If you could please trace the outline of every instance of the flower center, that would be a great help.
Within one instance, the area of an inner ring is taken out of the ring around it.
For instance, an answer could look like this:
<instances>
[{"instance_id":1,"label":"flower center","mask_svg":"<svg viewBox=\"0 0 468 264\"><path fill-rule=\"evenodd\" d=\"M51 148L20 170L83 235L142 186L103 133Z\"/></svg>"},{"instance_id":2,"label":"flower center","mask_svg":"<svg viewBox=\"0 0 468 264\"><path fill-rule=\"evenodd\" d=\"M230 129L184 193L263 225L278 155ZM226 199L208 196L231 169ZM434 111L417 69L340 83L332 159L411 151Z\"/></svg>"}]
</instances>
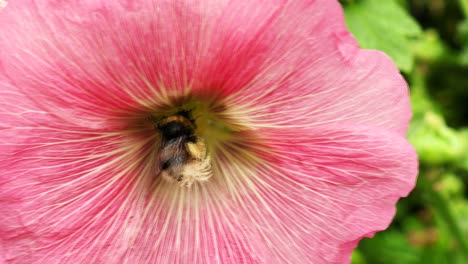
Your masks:
<instances>
[{"instance_id":1,"label":"flower center","mask_svg":"<svg viewBox=\"0 0 468 264\"><path fill-rule=\"evenodd\" d=\"M259 140L252 132L248 123L230 103L218 98L207 99L206 96L200 98L193 95L184 95L170 98L161 97L152 102L142 103L140 107L121 111L115 114L112 124L116 122L121 130L118 134L127 139L122 142L123 155L134 158L132 165L140 170L139 181L155 189L175 190L169 186L182 186L189 187L200 183L219 186L223 186L236 180L229 176L244 168L251 168L258 160L254 155L254 146Z\"/></svg>"}]
</instances>

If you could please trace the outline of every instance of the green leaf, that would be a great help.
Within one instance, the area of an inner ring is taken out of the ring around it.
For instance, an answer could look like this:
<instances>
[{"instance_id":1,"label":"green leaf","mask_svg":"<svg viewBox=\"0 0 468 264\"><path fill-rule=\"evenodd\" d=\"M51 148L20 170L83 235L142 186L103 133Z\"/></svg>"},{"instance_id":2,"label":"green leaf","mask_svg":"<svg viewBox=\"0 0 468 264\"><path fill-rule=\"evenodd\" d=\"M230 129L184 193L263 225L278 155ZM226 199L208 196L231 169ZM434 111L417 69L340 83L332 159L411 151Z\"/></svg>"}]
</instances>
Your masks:
<instances>
[{"instance_id":1,"label":"green leaf","mask_svg":"<svg viewBox=\"0 0 468 264\"><path fill-rule=\"evenodd\" d=\"M359 250L355 250L352 252L351 263L354 264L366 264L367 262L365 260L364 256L362 254Z\"/></svg>"},{"instance_id":2,"label":"green leaf","mask_svg":"<svg viewBox=\"0 0 468 264\"><path fill-rule=\"evenodd\" d=\"M468 19L468 0L459 0L459 1L461 8L463 11L465 15L465 17L467 17Z\"/></svg>"},{"instance_id":3,"label":"green leaf","mask_svg":"<svg viewBox=\"0 0 468 264\"><path fill-rule=\"evenodd\" d=\"M393 0L363 0L352 2L344 5L346 22L349 29L355 36L360 45L364 48L371 49L376 49L386 52L395 62L401 71L408 72L412 70L414 63L414 57L411 51L410 42L411 38L419 37L422 33L420 26L405 10Z\"/></svg>"},{"instance_id":4,"label":"green leaf","mask_svg":"<svg viewBox=\"0 0 468 264\"><path fill-rule=\"evenodd\" d=\"M372 239L364 239L360 245L360 249L365 255L367 263L380 264L417 264L419 259L420 251L410 245L404 234L394 230L388 230L384 233L379 233Z\"/></svg>"},{"instance_id":5,"label":"green leaf","mask_svg":"<svg viewBox=\"0 0 468 264\"><path fill-rule=\"evenodd\" d=\"M442 116L433 112L429 111L424 114L423 120L412 122L410 128L408 138L415 148L421 162L433 165L438 165L448 163L455 162L462 158L465 152L465 142L454 129L447 126Z\"/></svg>"},{"instance_id":6,"label":"green leaf","mask_svg":"<svg viewBox=\"0 0 468 264\"><path fill-rule=\"evenodd\" d=\"M466 129L461 129L459 132L460 137L462 141L463 142L464 142L466 147L465 148L463 156L459 161L459 167L463 168L464 170L468 171L468 128L464 128Z\"/></svg>"}]
</instances>

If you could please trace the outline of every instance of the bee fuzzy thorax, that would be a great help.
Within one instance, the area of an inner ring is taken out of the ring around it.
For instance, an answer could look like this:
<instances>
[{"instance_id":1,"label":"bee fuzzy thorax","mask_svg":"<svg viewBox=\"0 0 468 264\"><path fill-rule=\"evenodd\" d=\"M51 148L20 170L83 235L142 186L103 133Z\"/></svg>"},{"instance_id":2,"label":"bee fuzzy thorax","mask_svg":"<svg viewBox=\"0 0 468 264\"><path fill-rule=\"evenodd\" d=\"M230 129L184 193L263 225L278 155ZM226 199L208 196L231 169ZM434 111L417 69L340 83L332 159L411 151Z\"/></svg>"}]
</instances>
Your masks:
<instances>
[{"instance_id":1,"label":"bee fuzzy thorax","mask_svg":"<svg viewBox=\"0 0 468 264\"><path fill-rule=\"evenodd\" d=\"M182 186L190 186L195 182L207 181L212 176L211 161L210 155L208 154L205 142L202 138L195 135L195 125L193 121L186 117L181 115L175 115L164 118L157 124L156 129L159 131L161 140L158 155L159 157L157 166L159 169L158 175L168 182L177 182Z\"/></svg>"}]
</instances>

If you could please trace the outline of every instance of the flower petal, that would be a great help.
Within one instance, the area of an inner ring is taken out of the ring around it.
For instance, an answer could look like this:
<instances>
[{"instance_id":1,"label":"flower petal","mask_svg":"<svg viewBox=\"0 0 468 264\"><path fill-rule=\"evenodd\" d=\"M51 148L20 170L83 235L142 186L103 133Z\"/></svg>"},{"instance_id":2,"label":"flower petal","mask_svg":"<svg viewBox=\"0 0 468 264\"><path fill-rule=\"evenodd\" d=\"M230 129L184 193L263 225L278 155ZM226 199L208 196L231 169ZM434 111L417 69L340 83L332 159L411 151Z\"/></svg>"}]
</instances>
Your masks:
<instances>
[{"instance_id":1,"label":"flower petal","mask_svg":"<svg viewBox=\"0 0 468 264\"><path fill-rule=\"evenodd\" d=\"M119 109L123 110L142 105L154 105L167 96L167 86L174 93L181 93L190 89L194 94L231 96L230 105L242 104L251 111L251 117L257 126L277 125L300 126L348 121L377 125L405 133L410 114L406 85L391 61L381 53L373 51L361 51L354 40L346 31L341 10L337 2L325 0L269 1L148 1L45 1L19 0L10 4L0 16L0 45L0 59L9 78L45 108L60 113L65 120L90 127L109 126L100 120ZM43 97L54 98L44 103Z\"/></svg>"},{"instance_id":2,"label":"flower petal","mask_svg":"<svg viewBox=\"0 0 468 264\"><path fill-rule=\"evenodd\" d=\"M262 134L269 145L256 147L265 163L257 170L258 177L253 177L249 185L253 191L248 194L243 193L243 207L246 212L244 224L254 223L268 230L258 229L250 232L260 232L264 238L263 244L277 254L306 263L345 263L349 261L350 254L361 238L371 236L377 231L385 229L389 224L395 213L395 205L398 199L407 195L414 188L417 171L417 157L410 144L397 134L369 127L359 127L345 126L340 128L322 127L304 130L263 130Z\"/></svg>"},{"instance_id":3,"label":"flower petal","mask_svg":"<svg viewBox=\"0 0 468 264\"><path fill-rule=\"evenodd\" d=\"M205 54L201 70L200 85L208 85L208 89L218 88L223 95L229 97L228 104L240 112L250 114L251 125L255 127L288 126L305 127L324 124L333 125L344 121L368 125L376 125L405 134L411 114L408 97L408 88L393 62L383 52L360 50L355 40L347 31L344 23L343 14L337 1L322 0L310 1L300 0L298 1L277 1L260 5L258 1L232 1L226 8L229 12L224 13L217 23L216 34L208 41L212 42L210 52Z\"/></svg>"},{"instance_id":4,"label":"flower petal","mask_svg":"<svg viewBox=\"0 0 468 264\"><path fill-rule=\"evenodd\" d=\"M416 171L415 153L402 137L410 115L406 86L392 63L383 54L359 50L354 40L346 32L338 3L326 0L265 1L255 0L224 1L200 0L180 1L16 0L0 13L0 143L2 147L0 173L0 261L52 263L74 262L201 263L343 263L360 238L387 226L394 212L394 203L412 188ZM218 178L187 190L161 182L154 183L151 141L117 129L121 124L111 120L114 115L156 106L171 97L189 92L199 95L227 97L228 110L239 117L252 120L249 124L264 145L252 144L263 163L227 154L216 165Z\"/></svg>"},{"instance_id":5,"label":"flower petal","mask_svg":"<svg viewBox=\"0 0 468 264\"><path fill-rule=\"evenodd\" d=\"M171 95L176 95L186 91L193 81L193 72L201 56L199 52L203 43L202 24L208 22L212 16L210 11L216 7L213 1L92 1L68 1L50 0L46 1L18 0L10 4L0 15L0 47L1 71L25 94L48 112L52 112L71 123L85 127L102 128L110 125L104 122L110 115L137 107L141 108L158 106Z\"/></svg>"},{"instance_id":6,"label":"flower petal","mask_svg":"<svg viewBox=\"0 0 468 264\"><path fill-rule=\"evenodd\" d=\"M193 261L197 263L217 262L226 263L277 263L305 261L312 263L341 263L346 261L359 239L387 226L393 216L395 203L398 198L406 195L413 186L416 173L416 157L410 145L399 135L373 128L347 125L343 127L317 127L308 130L268 129L258 131L267 146L257 146L257 154L265 162L253 170L243 170L235 160L221 163L224 178L230 179L233 191L214 182L195 187L190 191L161 184L154 192L147 188L146 167L131 158L142 155L133 151L144 147L121 149L122 139L93 131L57 129L53 127L37 127L27 133L17 133L18 141L7 144L10 156L2 165L0 172L0 209L2 217L0 224L1 244L8 245L5 258L9 260L39 260L45 263L68 261L79 261L86 263L98 260L108 263L122 262L129 259L150 263L160 260L167 263Z\"/></svg>"}]
</instances>

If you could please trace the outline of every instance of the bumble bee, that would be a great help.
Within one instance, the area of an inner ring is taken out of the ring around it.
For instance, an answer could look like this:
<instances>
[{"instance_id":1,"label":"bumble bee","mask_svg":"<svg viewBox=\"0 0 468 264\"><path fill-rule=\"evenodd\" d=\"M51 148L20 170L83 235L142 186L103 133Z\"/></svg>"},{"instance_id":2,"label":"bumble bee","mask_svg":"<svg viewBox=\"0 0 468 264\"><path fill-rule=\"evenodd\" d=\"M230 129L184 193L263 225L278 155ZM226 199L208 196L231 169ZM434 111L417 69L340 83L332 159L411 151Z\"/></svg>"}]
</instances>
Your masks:
<instances>
[{"instance_id":1,"label":"bumble bee","mask_svg":"<svg viewBox=\"0 0 468 264\"><path fill-rule=\"evenodd\" d=\"M195 181L204 181L211 177L211 162L210 157L207 152L204 140L194 134L195 130L194 122L186 116L182 114L178 114L173 116L167 117L161 120L156 127L160 134L161 139L160 144L158 164L160 177L168 181L178 181L181 185L190 186Z\"/></svg>"}]
</instances>

